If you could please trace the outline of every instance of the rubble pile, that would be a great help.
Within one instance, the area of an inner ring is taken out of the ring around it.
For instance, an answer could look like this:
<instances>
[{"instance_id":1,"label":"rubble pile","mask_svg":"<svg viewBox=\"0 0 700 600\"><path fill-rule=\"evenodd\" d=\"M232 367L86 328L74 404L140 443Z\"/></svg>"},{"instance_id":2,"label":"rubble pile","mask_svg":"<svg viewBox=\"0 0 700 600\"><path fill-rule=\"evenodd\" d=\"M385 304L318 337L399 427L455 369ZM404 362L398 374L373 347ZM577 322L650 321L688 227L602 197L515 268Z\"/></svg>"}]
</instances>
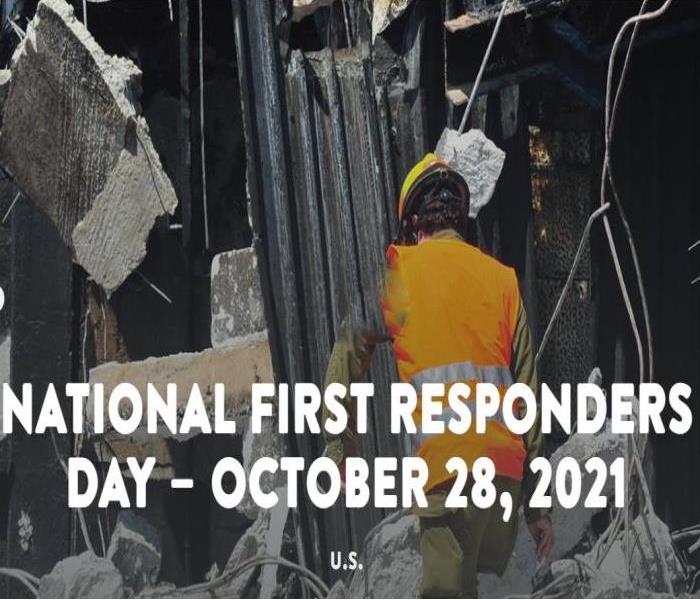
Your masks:
<instances>
[{"instance_id":1,"label":"rubble pile","mask_svg":"<svg viewBox=\"0 0 700 600\"><path fill-rule=\"evenodd\" d=\"M573 597L597 596L610 597L654 597L660 594L685 591L688 575L674 548L668 527L652 513L640 516L634 520L628 538L619 533L598 569L593 548L598 537L592 526L593 517L602 510L578 506L572 509L565 509L559 505L554 493L551 517L555 532L555 542L548 567L537 563L535 548L522 514L519 518L518 532L512 556L502 577L483 573L479 578L479 597L499 597L561 594ZM367 536L361 558L364 568L355 572L350 580L333 588L333 597L409 597L417 597L420 583L419 527L417 518L404 510L388 517ZM573 457L583 466L590 457L599 456L608 464L624 453L624 436L612 433L607 427L597 435L574 433L550 458L554 470L561 459L567 456ZM593 485L594 476L588 473L582 479L582 498ZM611 498L613 493L613 482L609 477L601 494ZM627 554L623 544L628 544Z\"/></svg>"},{"instance_id":2,"label":"rubble pile","mask_svg":"<svg viewBox=\"0 0 700 600\"><path fill-rule=\"evenodd\" d=\"M56 564L51 572L41 578L38 591L40 598L119 598L125 597L125 593L122 575L115 565L109 559L99 557L89 550L77 556L70 556Z\"/></svg>"},{"instance_id":3,"label":"rubble pile","mask_svg":"<svg viewBox=\"0 0 700 600\"><path fill-rule=\"evenodd\" d=\"M125 587L137 593L149 586L154 586L157 582L161 564L162 551L160 537L157 531L149 522L130 511L125 510L120 512L110 542L107 552L107 557L117 568L122 575Z\"/></svg>"}]
</instances>

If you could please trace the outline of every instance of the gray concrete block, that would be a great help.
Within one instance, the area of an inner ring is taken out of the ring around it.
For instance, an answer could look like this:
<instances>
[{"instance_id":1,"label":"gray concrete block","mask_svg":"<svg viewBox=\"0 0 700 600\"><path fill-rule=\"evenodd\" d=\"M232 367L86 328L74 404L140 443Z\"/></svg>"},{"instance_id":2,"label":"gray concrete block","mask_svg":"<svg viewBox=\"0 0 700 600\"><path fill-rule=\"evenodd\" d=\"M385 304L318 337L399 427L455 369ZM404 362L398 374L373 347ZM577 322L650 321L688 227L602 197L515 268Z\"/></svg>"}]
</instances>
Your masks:
<instances>
[{"instance_id":1,"label":"gray concrete block","mask_svg":"<svg viewBox=\"0 0 700 600\"><path fill-rule=\"evenodd\" d=\"M122 575L125 586L138 593L147 587L155 586L160 572L162 552L160 536L157 530L145 519L128 510L123 510L119 513L116 525L112 534L107 552L107 556L117 568Z\"/></svg>"},{"instance_id":2,"label":"gray concrete block","mask_svg":"<svg viewBox=\"0 0 700 600\"><path fill-rule=\"evenodd\" d=\"M174 212L178 200L152 145L145 121L139 117L140 71L130 60L106 54L76 17L66 0L42 0L11 62L12 75L4 104L3 125L0 137L0 157L30 200L50 218L67 246L74 250L73 256L108 293L117 288L145 256L147 236L158 215Z\"/></svg>"},{"instance_id":3,"label":"gray concrete block","mask_svg":"<svg viewBox=\"0 0 700 600\"><path fill-rule=\"evenodd\" d=\"M124 598L124 591L122 577L120 573L110 560L97 556L89 550L77 556L71 556L57 563L51 572L41 578L38 590L38 597L43 598Z\"/></svg>"},{"instance_id":4,"label":"gray concrete block","mask_svg":"<svg viewBox=\"0 0 700 600\"><path fill-rule=\"evenodd\" d=\"M222 253L214 256L211 267L211 342L213 347L224 346L234 341L238 337L264 331L267 327L265 319L263 302L257 258L253 247Z\"/></svg>"}]
</instances>

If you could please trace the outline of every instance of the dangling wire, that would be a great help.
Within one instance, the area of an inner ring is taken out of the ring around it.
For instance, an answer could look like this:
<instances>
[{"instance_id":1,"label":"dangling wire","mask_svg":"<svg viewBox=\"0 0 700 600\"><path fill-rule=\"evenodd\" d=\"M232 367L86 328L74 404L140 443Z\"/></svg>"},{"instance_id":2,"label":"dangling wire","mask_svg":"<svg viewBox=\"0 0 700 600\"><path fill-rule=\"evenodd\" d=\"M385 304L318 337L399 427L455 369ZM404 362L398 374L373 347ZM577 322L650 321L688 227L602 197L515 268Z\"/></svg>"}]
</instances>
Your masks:
<instances>
[{"instance_id":1,"label":"dangling wire","mask_svg":"<svg viewBox=\"0 0 700 600\"><path fill-rule=\"evenodd\" d=\"M205 141L204 120L204 56L203 33L204 26L203 19L203 1L199 0L198 4L199 22L199 87L200 139L202 190L205 248L209 251L209 236L207 196L206 175Z\"/></svg>"},{"instance_id":2,"label":"dangling wire","mask_svg":"<svg viewBox=\"0 0 700 600\"><path fill-rule=\"evenodd\" d=\"M503 0L501 8L493 31L488 45L484 55L471 92L467 106L465 109L458 131L459 134L463 133L469 115L476 96L492 49L504 16L508 0Z\"/></svg>"},{"instance_id":3,"label":"dangling wire","mask_svg":"<svg viewBox=\"0 0 700 600\"><path fill-rule=\"evenodd\" d=\"M652 382L654 369L653 356L653 341L646 295L635 242L616 187L611 168L610 147L619 102L629 66L632 49L641 22L656 18L665 12L673 0L668 0L656 11L644 13L648 0L643 0L638 15L627 20L619 30L611 50L608 67L606 85L605 130L605 151L601 182L601 204L605 202L605 183L607 178L625 231L635 270L645 326L645 332L647 340L648 380ZM607 217L604 220L606 234L613 258L618 277L637 345L640 364L640 382L644 381L643 351L640 338L629 302L629 296L619 266L619 259ZM611 111L612 81L617 50L627 29L634 25Z\"/></svg>"}]
</instances>

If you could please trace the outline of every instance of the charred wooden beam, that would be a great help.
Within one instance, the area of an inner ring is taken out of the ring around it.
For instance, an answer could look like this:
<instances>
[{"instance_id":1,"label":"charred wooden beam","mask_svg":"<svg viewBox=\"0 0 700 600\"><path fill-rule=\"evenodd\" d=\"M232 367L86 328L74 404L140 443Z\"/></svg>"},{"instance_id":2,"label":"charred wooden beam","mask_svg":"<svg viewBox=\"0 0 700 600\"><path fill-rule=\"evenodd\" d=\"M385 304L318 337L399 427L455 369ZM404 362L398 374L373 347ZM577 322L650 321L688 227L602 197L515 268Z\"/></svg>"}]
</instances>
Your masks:
<instances>
[{"instance_id":1,"label":"charred wooden beam","mask_svg":"<svg viewBox=\"0 0 700 600\"><path fill-rule=\"evenodd\" d=\"M189 7L189 0L179 0L178 9L179 71L180 75L179 116L177 124L177 135L179 142L179 196L182 225L182 242L185 247L189 247L191 243L192 219L190 171L191 167L190 94L190 54L189 50L190 38Z\"/></svg>"},{"instance_id":2,"label":"charred wooden beam","mask_svg":"<svg viewBox=\"0 0 700 600\"><path fill-rule=\"evenodd\" d=\"M73 337L72 306L73 271L70 253L50 219L30 202L19 202L12 212L12 228L11 365L10 382L15 393L19 395L24 382L33 385L35 403L43 398L49 381L59 390L72 380L73 362L71 343ZM26 434L20 428L11 434L13 476L9 508L7 565L24 569L38 576L50 571L55 563L70 553L70 511L56 509L67 506L67 483L50 434L40 436ZM56 435L56 443L63 458L69 453L70 436ZM9 597L25 592L12 588L4 588Z\"/></svg>"},{"instance_id":3,"label":"charred wooden beam","mask_svg":"<svg viewBox=\"0 0 700 600\"><path fill-rule=\"evenodd\" d=\"M251 201L255 248L261 265L261 285L265 302L266 319L270 328L273 365L277 379L291 384L305 379L300 324L300 309L293 237L294 223L291 208L293 204L293 189L290 183L291 157L284 115L287 109L282 85L282 68L275 28L274 7L269 3L232 0L237 61L241 92L248 161L248 187ZM315 508L306 498L298 515L297 540L300 561L320 573L329 562L313 552L320 550ZM289 436L290 451L307 459L317 456L314 441L308 436Z\"/></svg>"}]
</instances>

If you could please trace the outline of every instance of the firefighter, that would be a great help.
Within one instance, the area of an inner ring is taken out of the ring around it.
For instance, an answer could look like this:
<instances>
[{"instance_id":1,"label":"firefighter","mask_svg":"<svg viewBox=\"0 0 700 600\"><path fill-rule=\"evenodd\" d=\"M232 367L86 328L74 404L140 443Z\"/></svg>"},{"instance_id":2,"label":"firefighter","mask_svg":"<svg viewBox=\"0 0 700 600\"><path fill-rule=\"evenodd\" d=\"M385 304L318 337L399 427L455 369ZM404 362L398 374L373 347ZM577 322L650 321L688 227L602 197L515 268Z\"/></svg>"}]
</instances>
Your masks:
<instances>
[{"instance_id":1,"label":"firefighter","mask_svg":"<svg viewBox=\"0 0 700 600\"><path fill-rule=\"evenodd\" d=\"M462 177L434 154L428 154L409 172L403 184L398 203L399 239L387 249L386 280L382 306L388 337L346 322L335 344L326 373L326 386L335 381L346 385L363 378L376 344L391 339L400 380L414 384L418 390L423 383L493 383L503 392L511 383L523 382L537 392L538 384L530 333L514 270L505 266L465 241L468 220L469 188ZM488 457L494 462L497 499L503 491L509 491L516 507L522 501L526 520L541 559L548 555L555 539L547 511L530 508L528 501L537 482L528 463L543 452L543 439L538 415L533 428L523 437L510 432L497 414L487 422L485 434L476 433L473 427L462 436L447 432L428 436L420 434L420 402L414 416L419 432L414 439L417 455L425 459L430 474L425 488L429 506L414 509L420 520L420 549L423 561L421 592L422 597L477 597L477 572L503 573L511 554L517 529L517 509L505 523L498 500L491 508L479 509L470 501L465 509L445 508L445 500L455 477L444 466L451 456L460 456L470 468L478 457ZM344 458L356 454L356 439L351 426L342 436L326 435L326 453L340 466L342 476ZM445 396L442 418L446 423L451 415Z\"/></svg>"}]
</instances>

